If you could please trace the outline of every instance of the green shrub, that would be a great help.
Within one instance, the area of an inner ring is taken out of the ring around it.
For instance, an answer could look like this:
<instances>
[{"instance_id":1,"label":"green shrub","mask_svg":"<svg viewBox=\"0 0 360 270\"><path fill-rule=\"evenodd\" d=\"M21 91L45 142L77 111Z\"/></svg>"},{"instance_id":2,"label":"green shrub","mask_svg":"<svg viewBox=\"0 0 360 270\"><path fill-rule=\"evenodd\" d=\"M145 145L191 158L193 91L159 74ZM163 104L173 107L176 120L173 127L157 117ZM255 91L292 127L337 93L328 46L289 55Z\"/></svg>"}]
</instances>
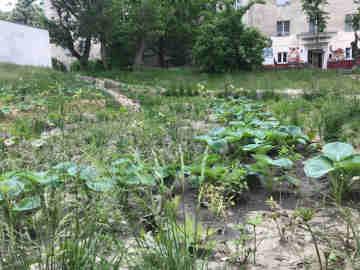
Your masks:
<instances>
[{"instance_id":1,"label":"green shrub","mask_svg":"<svg viewBox=\"0 0 360 270\"><path fill-rule=\"evenodd\" d=\"M103 64L101 60L97 59L98 60L89 60L88 63L87 68L86 66L85 70L91 72L103 71L104 69L104 68ZM71 64L70 69L73 72L81 71L83 69L81 66L80 62L78 60L76 61L75 61Z\"/></svg>"},{"instance_id":2,"label":"green shrub","mask_svg":"<svg viewBox=\"0 0 360 270\"><path fill-rule=\"evenodd\" d=\"M193 56L196 64L203 70L209 72L222 72L243 69L251 69L260 66L263 60L262 54L263 49L266 45L266 38L260 32L253 28L247 27L243 24L242 19L245 10L236 10L228 6L224 12L218 12L209 16L199 29L199 33L193 51Z\"/></svg>"}]
</instances>

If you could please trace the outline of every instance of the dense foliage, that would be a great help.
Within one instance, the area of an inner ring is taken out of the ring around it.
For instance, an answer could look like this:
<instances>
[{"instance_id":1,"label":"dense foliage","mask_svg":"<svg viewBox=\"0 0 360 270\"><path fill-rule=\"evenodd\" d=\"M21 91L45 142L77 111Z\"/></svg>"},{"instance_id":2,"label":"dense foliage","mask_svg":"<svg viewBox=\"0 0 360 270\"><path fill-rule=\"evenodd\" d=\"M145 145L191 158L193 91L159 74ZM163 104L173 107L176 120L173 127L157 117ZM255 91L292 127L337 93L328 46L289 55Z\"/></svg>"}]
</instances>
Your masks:
<instances>
[{"instance_id":1,"label":"dense foliage","mask_svg":"<svg viewBox=\"0 0 360 270\"><path fill-rule=\"evenodd\" d=\"M325 11L325 6L329 4L327 0L302 0L302 8L308 17L309 23L311 23L314 27L313 31L316 33L323 32L325 31L328 19L329 19L328 13L329 12Z\"/></svg>"},{"instance_id":2,"label":"dense foliage","mask_svg":"<svg viewBox=\"0 0 360 270\"><path fill-rule=\"evenodd\" d=\"M95 1L85 1L87 0L77 1L51 0L52 9L55 15L49 18L44 18L45 27L49 29L52 41L60 46L69 50L72 56L78 60L83 68L87 65L90 54L91 47L94 40L101 40L104 35L103 32L107 30L109 18L106 17L106 8L108 3L110 2L101 0Z\"/></svg>"},{"instance_id":3,"label":"dense foliage","mask_svg":"<svg viewBox=\"0 0 360 270\"><path fill-rule=\"evenodd\" d=\"M19 0L18 2L17 0L14 10L11 11L9 19L12 21L23 24L37 27L41 27L43 25L41 19L42 15L42 11L40 6L38 2L34 0Z\"/></svg>"},{"instance_id":4,"label":"dense foliage","mask_svg":"<svg viewBox=\"0 0 360 270\"><path fill-rule=\"evenodd\" d=\"M51 0L52 8L55 16L44 19L45 25L50 31L52 41L69 50L72 56L78 60L81 68L87 67L92 43L97 42L101 45L101 59L106 70L112 66L128 66L157 65L161 67L167 67L171 65L182 65L196 63L201 67L208 66L207 70L216 71L243 69L247 69L259 66L262 60L262 50L266 42L259 32L254 29L248 28L242 23L242 17L252 5L262 1L252 1L247 5L236 10L233 1L224 1L225 11L219 11L219 3L212 1L197 0L193 1L153 0L127 1L129 0L77 1ZM214 64L210 63L214 58Z\"/></svg>"},{"instance_id":5,"label":"dense foliage","mask_svg":"<svg viewBox=\"0 0 360 270\"><path fill-rule=\"evenodd\" d=\"M200 66L203 70L210 72L221 72L242 69L249 69L259 67L263 60L262 53L263 49L266 45L266 38L254 28L247 27L243 22L243 16L246 12L256 2L251 2L246 6L235 10L231 4L225 5L224 10L213 13L207 13L205 20L200 26L199 31L193 50L195 63Z\"/></svg>"},{"instance_id":6,"label":"dense foliage","mask_svg":"<svg viewBox=\"0 0 360 270\"><path fill-rule=\"evenodd\" d=\"M354 40L351 44L352 48L352 54L354 59L359 59L360 57L360 47L359 43L360 39L359 35L360 27L360 6L357 10L357 11L353 16L353 26L354 36Z\"/></svg>"}]
</instances>

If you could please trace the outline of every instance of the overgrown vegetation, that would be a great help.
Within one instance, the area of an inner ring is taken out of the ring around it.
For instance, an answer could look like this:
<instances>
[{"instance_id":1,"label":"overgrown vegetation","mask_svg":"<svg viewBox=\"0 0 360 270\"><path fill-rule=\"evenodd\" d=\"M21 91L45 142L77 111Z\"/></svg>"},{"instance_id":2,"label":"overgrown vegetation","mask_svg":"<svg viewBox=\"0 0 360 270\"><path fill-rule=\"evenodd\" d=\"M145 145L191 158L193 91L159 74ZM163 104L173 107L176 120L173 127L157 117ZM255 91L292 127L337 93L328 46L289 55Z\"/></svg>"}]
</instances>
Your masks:
<instances>
[{"instance_id":1,"label":"overgrown vegetation","mask_svg":"<svg viewBox=\"0 0 360 270\"><path fill-rule=\"evenodd\" d=\"M209 72L220 72L244 69L254 69L262 65L263 57L262 58L263 50L266 46L266 39L259 31L254 28L247 27L243 22L243 17L252 6L257 3L264 3L261 1L250 1L249 4L238 9L233 9L233 2L227 2L220 8L224 9L215 13L211 12L205 13L204 21L199 28L199 33L193 49L193 54L196 64L203 70Z\"/></svg>"},{"instance_id":2,"label":"overgrown vegetation","mask_svg":"<svg viewBox=\"0 0 360 270\"><path fill-rule=\"evenodd\" d=\"M279 241L277 249L284 251L292 247L298 252L280 263L289 268L295 264L316 269L343 269L347 263L356 270L359 260L358 219L356 207L360 164L358 158L360 114L356 88L348 76L330 73L319 73L319 84L305 71L295 73L291 71L216 75L199 74L190 70L170 70L165 73L157 70L96 74L121 80L120 89L113 89L140 101L141 111L133 112L118 104L104 92L81 80L73 73L61 73L49 70L1 65L0 70L0 92L1 128L0 151L0 265L2 269L146 269L209 269L231 266L239 268L251 264L260 268L277 263L278 252L272 247ZM305 97L286 98L272 90L298 87L306 88ZM279 82L266 83L270 75L284 78ZM259 88L267 90L260 101L254 91ZM296 248L297 243L306 247L306 252ZM306 175L319 179L311 182Z\"/></svg>"}]
</instances>

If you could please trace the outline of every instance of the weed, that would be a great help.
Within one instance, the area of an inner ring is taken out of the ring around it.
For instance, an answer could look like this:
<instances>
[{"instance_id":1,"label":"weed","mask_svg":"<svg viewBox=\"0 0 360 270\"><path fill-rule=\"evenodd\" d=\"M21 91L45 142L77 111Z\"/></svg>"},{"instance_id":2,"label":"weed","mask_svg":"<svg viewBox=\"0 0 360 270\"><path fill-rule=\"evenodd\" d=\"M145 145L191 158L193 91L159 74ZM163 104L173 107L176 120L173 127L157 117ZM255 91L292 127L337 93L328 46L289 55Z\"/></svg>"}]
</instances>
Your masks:
<instances>
[{"instance_id":1,"label":"weed","mask_svg":"<svg viewBox=\"0 0 360 270\"><path fill-rule=\"evenodd\" d=\"M306 230L310 233L315 249L320 269L320 270L324 269L320 253L320 251L317 238L314 231L313 232L312 226L309 222L314 218L315 212L313 209L307 208L298 208L297 210L296 208L295 216L300 218L300 222L304 225Z\"/></svg>"}]
</instances>

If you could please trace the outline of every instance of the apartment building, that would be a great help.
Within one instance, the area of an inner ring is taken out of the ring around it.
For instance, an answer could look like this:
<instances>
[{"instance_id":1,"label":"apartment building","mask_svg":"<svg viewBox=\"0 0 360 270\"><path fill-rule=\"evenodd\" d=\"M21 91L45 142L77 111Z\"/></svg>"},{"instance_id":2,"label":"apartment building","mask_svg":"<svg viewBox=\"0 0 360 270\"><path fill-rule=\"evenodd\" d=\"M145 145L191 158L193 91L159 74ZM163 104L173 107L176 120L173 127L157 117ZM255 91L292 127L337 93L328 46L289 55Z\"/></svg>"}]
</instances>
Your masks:
<instances>
[{"instance_id":1,"label":"apartment building","mask_svg":"<svg viewBox=\"0 0 360 270\"><path fill-rule=\"evenodd\" d=\"M264 67L275 67L304 66L312 66L325 69L330 68L351 68L356 60L352 56L351 44L354 40L354 32L352 28L352 16L360 5L360 0L328 0L328 5L324 8L329 14L329 19L325 31L317 34L314 24L310 21L302 10L301 0L267 0L265 5L254 5L245 16L244 20L247 25L257 28L271 40L268 48L264 49ZM240 5L245 4L245 0L239 0L237 4Z\"/></svg>"}]
</instances>

